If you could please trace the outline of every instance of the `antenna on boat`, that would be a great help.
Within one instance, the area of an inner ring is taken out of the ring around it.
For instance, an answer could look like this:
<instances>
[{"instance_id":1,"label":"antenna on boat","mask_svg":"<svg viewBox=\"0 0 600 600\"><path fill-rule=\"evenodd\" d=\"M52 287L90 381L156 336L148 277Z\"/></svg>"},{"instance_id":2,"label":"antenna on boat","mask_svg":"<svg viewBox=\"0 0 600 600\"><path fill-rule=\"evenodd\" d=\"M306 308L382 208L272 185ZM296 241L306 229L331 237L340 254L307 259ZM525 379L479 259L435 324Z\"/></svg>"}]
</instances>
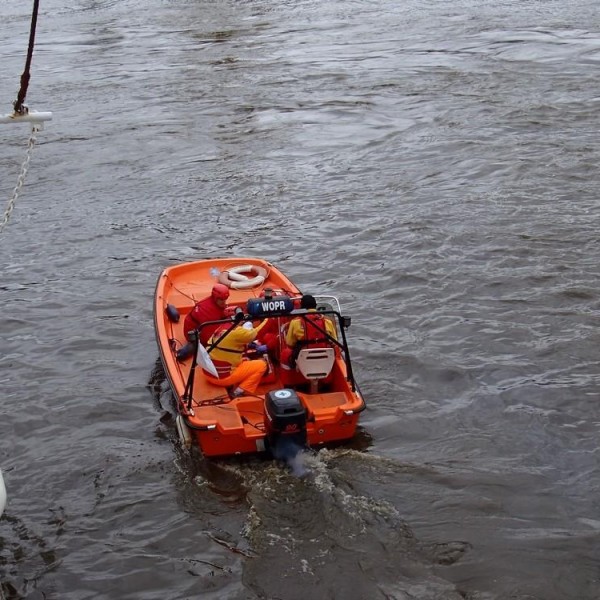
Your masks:
<instances>
[{"instance_id":1,"label":"antenna on boat","mask_svg":"<svg viewBox=\"0 0 600 600\"><path fill-rule=\"evenodd\" d=\"M13 114L0 115L0 124L26 122L31 124L31 133L29 139L25 158L22 164L19 176L11 198L8 202L2 219L0 223L0 234L8 222L15 204L25 180L31 158L33 147L36 141L36 135L38 131L43 130L43 123L52 119L52 112L33 112L24 104L30 79L30 70L33 53L39 5L39 0L34 0L27 56L25 67L20 79L20 88L16 100L13 105L14 110Z\"/></svg>"}]
</instances>

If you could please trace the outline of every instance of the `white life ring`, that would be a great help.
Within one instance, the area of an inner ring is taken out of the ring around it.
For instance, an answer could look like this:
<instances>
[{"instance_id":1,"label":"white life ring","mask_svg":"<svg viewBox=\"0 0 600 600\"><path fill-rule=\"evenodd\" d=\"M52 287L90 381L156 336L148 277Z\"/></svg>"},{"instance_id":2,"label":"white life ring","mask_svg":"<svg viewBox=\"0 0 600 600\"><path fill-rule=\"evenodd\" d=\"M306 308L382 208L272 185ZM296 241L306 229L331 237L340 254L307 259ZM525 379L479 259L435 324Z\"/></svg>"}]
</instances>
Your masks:
<instances>
[{"instance_id":1,"label":"white life ring","mask_svg":"<svg viewBox=\"0 0 600 600\"><path fill-rule=\"evenodd\" d=\"M268 276L267 270L260 266L248 264L230 268L220 273L218 281L232 289L248 289L256 287L264 283ZM255 276L251 278L244 274L249 272Z\"/></svg>"}]
</instances>

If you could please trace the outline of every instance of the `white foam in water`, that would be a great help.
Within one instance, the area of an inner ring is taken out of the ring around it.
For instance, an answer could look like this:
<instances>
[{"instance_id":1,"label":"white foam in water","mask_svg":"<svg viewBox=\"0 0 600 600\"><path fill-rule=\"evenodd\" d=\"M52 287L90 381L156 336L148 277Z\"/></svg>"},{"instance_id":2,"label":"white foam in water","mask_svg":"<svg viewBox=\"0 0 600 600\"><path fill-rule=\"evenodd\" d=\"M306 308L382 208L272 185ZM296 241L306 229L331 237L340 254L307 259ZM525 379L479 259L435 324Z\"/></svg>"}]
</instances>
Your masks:
<instances>
[{"instance_id":1,"label":"white foam in water","mask_svg":"<svg viewBox=\"0 0 600 600\"><path fill-rule=\"evenodd\" d=\"M389 502L360 495L352 495L337 486L330 476L328 468L328 462L340 454L335 452L324 449L316 455L306 457L307 462L310 466L311 479L316 489L331 496L334 501L341 505L346 513L359 523L362 531L366 531L368 525L363 516L374 515L401 521L400 515L396 508Z\"/></svg>"},{"instance_id":2,"label":"white foam in water","mask_svg":"<svg viewBox=\"0 0 600 600\"><path fill-rule=\"evenodd\" d=\"M306 466L306 459L307 455L304 451L300 451L288 461L288 465L290 468L293 475L300 478L306 476L309 472Z\"/></svg>"}]
</instances>

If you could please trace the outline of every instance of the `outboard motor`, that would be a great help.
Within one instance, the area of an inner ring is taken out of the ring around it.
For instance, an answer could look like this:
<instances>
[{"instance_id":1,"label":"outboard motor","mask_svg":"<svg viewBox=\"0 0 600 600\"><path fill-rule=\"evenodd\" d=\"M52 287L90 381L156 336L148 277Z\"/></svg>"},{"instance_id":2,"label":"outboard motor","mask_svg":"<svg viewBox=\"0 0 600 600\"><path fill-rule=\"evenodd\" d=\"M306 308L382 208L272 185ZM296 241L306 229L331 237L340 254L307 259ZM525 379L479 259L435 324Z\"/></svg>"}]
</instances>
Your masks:
<instances>
[{"instance_id":1,"label":"outboard motor","mask_svg":"<svg viewBox=\"0 0 600 600\"><path fill-rule=\"evenodd\" d=\"M306 425L307 413L305 408L295 391L290 389L279 389L268 392L265 397L265 421L266 445L273 455L275 459L284 461L291 466L294 459L298 453L306 447L307 441Z\"/></svg>"}]
</instances>

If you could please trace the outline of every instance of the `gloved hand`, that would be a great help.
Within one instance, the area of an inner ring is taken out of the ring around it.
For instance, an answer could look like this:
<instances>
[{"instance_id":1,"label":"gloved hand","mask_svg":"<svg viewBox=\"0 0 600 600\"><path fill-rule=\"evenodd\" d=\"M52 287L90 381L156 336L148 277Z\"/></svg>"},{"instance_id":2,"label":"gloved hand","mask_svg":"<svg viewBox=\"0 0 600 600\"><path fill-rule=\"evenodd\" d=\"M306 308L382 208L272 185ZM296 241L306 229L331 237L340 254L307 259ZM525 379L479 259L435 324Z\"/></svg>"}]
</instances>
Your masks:
<instances>
[{"instance_id":1,"label":"gloved hand","mask_svg":"<svg viewBox=\"0 0 600 600\"><path fill-rule=\"evenodd\" d=\"M263 354L267 353L268 350L267 345L262 344L257 346L256 349L258 352Z\"/></svg>"}]
</instances>

